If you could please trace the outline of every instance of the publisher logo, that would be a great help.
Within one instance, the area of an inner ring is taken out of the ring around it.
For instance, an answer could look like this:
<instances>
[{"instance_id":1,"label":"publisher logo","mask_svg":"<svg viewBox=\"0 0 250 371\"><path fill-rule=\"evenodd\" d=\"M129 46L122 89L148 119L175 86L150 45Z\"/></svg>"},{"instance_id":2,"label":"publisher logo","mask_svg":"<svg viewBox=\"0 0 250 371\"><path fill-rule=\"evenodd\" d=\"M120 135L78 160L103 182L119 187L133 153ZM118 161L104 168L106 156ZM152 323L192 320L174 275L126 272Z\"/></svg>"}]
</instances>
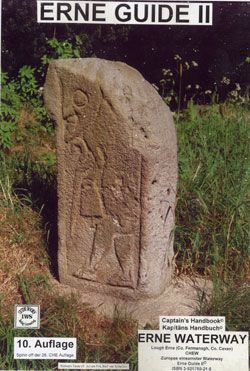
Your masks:
<instances>
[{"instance_id":1,"label":"publisher logo","mask_svg":"<svg viewBox=\"0 0 250 371\"><path fill-rule=\"evenodd\" d=\"M24 329L31 328L36 329L40 328L40 306L38 305L15 305L14 318L14 328Z\"/></svg>"}]
</instances>

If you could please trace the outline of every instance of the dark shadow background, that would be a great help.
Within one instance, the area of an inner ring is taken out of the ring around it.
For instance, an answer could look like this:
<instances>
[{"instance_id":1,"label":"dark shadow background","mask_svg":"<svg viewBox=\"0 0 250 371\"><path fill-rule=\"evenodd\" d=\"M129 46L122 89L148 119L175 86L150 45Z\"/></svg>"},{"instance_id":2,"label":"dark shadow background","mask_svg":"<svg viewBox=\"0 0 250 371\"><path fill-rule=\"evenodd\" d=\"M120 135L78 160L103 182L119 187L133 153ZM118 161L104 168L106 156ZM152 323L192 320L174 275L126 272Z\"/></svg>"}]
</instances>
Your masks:
<instances>
[{"instance_id":1,"label":"dark shadow background","mask_svg":"<svg viewBox=\"0 0 250 371\"><path fill-rule=\"evenodd\" d=\"M203 89L210 88L212 83L219 80L225 75L244 86L248 85L250 80L249 68L241 65L249 54L250 40L250 2L214 2L214 26L125 26L62 24L37 24L36 19L36 0L3 0L2 16L3 20L2 31L2 66L4 71L9 72L10 76L15 76L19 68L25 65L39 66L41 56L45 54L48 48L45 39L55 37L61 40L79 35L87 34L89 41L88 49L84 52L84 56L92 56L123 61L138 69L150 82L157 83L161 78L161 70L166 67L174 68L175 64L173 58L175 54L179 54L185 60L198 62L199 67L195 75L190 73L187 83L199 83Z\"/></svg>"}]
</instances>

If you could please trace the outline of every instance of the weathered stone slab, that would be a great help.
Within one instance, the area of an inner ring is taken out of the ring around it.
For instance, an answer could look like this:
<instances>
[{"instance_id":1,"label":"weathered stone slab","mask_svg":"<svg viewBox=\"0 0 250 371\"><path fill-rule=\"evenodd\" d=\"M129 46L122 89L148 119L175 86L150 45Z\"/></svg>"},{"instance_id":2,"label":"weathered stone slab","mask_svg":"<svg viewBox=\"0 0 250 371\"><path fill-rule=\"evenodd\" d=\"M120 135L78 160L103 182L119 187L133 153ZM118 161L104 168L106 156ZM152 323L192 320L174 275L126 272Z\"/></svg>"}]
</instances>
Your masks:
<instances>
[{"instance_id":1,"label":"weathered stone slab","mask_svg":"<svg viewBox=\"0 0 250 371\"><path fill-rule=\"evenodd\" d=\"M173 263L173 234L177 173L177 150L175 129L171 113L154 88L134 69L122 63L92 58L90 59L58 60L51 63L48 72L45 87L45 102L49 112L57 124L59 227L59 274L61 282L88 292L97 292L119 298L137 299L158 296L165 290L171 279Z\"/></svg>"}]
</instances>

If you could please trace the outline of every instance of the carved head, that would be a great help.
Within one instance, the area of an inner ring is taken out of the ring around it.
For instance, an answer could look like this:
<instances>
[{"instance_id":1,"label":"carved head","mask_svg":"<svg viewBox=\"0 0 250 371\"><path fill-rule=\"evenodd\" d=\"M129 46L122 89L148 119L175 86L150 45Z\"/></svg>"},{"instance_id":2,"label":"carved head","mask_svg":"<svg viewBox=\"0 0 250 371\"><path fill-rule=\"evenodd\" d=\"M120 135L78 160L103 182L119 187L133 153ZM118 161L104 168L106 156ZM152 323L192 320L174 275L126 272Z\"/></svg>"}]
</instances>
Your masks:
<instances>
[{"instance_id":1,"label":"carved head","mask_svg":"<svg viewBox=\"0 0 250 371\"><path fill-rule=\"evenodd\" d=\"M65 70L66 77L61 80L62 94L62 118L64 122L65 130L65 140L69 141L82 134L83 129L85 128L85 130L92 125L93 120L95 120L98 113L101 102L101 96L100 89L93 83L80 76L75 75Z\"/></svg>"}]
</instances>

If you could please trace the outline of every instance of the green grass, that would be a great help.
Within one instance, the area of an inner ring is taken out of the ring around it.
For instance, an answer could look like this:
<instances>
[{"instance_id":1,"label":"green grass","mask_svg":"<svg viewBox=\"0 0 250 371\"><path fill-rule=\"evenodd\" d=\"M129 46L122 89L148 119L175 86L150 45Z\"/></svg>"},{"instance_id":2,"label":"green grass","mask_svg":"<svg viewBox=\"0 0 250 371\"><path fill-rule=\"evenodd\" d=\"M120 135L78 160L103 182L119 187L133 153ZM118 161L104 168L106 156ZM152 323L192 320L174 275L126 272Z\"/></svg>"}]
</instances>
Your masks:
<instances>
[{"instance_id":1,"label":"green grass","mask_svg":"<svg viewBox=\"0 0 250 371\"><path fill-rule=\"evenodd\" d=\"M228 330L241 331L250 329L250 290L249 281L250 211L249 207L250 185L250 112L246 107L228 104L203 107L190 105L177 125L179 152L179 180L177 196L178 200L176 215L175 248L177 255L177 270L181 273L194 273L198 272L207 276L213 281L213 294L209 301L201 300L198 315L218 315L226 317L226 325Z\"/></svg>"},{"instance_id":2,"label":"green grass","mask_svg":"<svg viewBox=\"0 0 250 371\"><path fill-rule=\"evenodd\" d=\"M37 370L42 370L57 369L57 362L48 360L13 360L14 348L14 337L42 336L42 333L37 331L23 330L13 330L13 322L6 322L0 321L0 352L1 356L0 361L0 370L31 370L29 369Z\"/></svg>"},{"instance_id":3,"label":"green grass","mask_svg":"<svg viewBox=\"0 0 250 371\"><path fill-rule=\"evenodd\" d=\"M216 105L201 108L190 104L182 119L177 125L179 154L179 183L177 195L178 200L176 216L175 248L178 255L177 259L178 267L181 272L196 272L214 274L225 280L233 275L242 276L246 273L249 254L250 231L249 226L250 155L250 128L249 124L250 112L245 108L239 106L227 105L222 106Z\"/></svg>"},{"instance_id":4,"label":"green grass","mask_svg":"<svg viewBox=\"0 0 250 371\"><path fill-rule=\"evenodd\" d=\"M214 289L212 299L208 301L202 301L200 309L198 313L199 315L218 316L225 316L226 320L226 330L231 331L249 331L250 325L250 289L247 284L243 284L237 285L237 282L231 280L225 284L224 282L218 279L214 279Z\"/></svg>"},{"instance_id":5,"label":"green grass","mask_svg":"<svg viewBox=\"0 0 250 371\"><path fill-rule=\"evenodd\" d=\"M249 320L249 287L246 282L249 263L249 199L250 179L249 156L250 152L249 141L250 130L249 123L250 113L247 107L229 104L205 106L195 106L190 104L187 110L180 115L177 125L178 141L179 178L178 183L175 238L175 246L177 274L202 274L212 279L214 284L214 291L210 302L201 300L198 314L226 316L227 330L246 330L250 327ZM41 255L36 264L36 271L32 276L24 272L12 276L12 280L17 286L23 302L38 302L44 294L42 309L42 325L40 330L13 330L13 317L8 319L0 314L0 369L56 369L57 361L36 360L30 361L13 360L13 336L75 336L78 340L78 362L129 362L133 371L137 371L137 356L136 325L128 318L122 318L118 315L111 321L101 319L84 306L78 303L76 298L67 298L50 293L51 287L45 267L50 268L45 256ZM45 233L37 234L44 239L43 243L50 255L50 242L56 223L56 176L53 157L45 152L37 158L27 150L10 154L1 153L0 172L0 209L7 211L7 224L15 227L13 233L9 232L10 244L13 249L24 246L27 240L27 233L31 233L24 216L28 208L34 209L38 219L30 225L36 230L44 229ZM0 298L1 308L4 304L2 294ZM36 249L38 244L35 242L30 249ZM4 266L6 272L12 267ZM51 142L52 154L54 148Z\"/></svg>"}]
</instances>

